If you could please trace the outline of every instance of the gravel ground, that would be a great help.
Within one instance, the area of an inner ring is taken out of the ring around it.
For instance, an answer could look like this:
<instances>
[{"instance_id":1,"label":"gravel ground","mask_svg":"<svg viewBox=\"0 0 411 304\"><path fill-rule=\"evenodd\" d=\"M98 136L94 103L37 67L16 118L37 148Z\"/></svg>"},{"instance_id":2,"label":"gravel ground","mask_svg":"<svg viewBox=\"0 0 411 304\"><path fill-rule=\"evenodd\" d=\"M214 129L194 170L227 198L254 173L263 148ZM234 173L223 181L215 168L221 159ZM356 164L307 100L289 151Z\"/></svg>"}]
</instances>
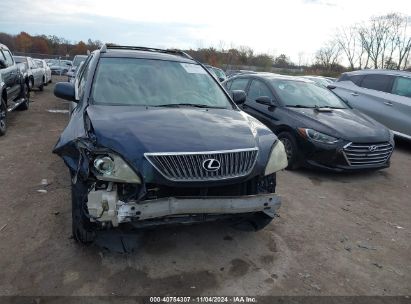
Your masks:
<instances>
[{"instance_id":1,"label":"gravel ground","mask_svg":"<svg viewBox=\"0 0 411 304\"><path fill-rule=\"evenodd\" d=\"M411 142L397 142L390 169L358 174L340 174L322 173L306 170L281 172L278 176L278 192L284 198L279 217L266 229L257 233L238 232L221 223L159 229L142 233L138 237L139 246L135 253L122 254L109 251L100 246L85 247L75 243L71 237L71 216L68 172L60 158L50 153L68 119L68 113L52 113L47 110L68 110L68 104L55 98L52 93L53 85L48 85L43 93L35 91L29 111L10 113L8 134L0 139L0 295L256 295L406 295L411 293L411 197L410 192ZM47 179L48 186L41 186L42 179ZM44 194L37 190L48 190Z\"/></svg>"}]
</instances>

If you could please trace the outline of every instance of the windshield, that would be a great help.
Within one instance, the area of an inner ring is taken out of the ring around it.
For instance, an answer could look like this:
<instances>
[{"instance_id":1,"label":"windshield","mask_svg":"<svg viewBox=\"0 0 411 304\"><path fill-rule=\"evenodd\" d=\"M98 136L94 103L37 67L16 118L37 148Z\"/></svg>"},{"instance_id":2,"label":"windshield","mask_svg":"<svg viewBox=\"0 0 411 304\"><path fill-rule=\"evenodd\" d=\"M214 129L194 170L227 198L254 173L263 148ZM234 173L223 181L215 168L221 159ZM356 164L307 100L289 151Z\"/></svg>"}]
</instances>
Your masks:
<instances>
[{"instance_id":1,"label":"windshield","mask_svg":"<svg viewBox=\"0 0 411 304\"><path fill-rule=\"evenodd\" d=\"M335 95L326 88L317 85L313 83L309 83L301 81L289 80L271 80L274 89L284 104L290 107L305 107L309 108L320 107L343 108L347 108L347 105Z\"/></svg>"},{"instance_id":2,"label":"windshield","mask_svg":"<svg viewBox=\"0 0 411 304\"><path fill-rule=\"evenodd\" d=\"M169 106L181 104L223 108L232 108L232 107L227 97L215 81L200 65L196 64L159 60L131 58L101 58L98 65L94 79L92 94L93 104L120 105L159 106Z\"/></svg>"}]
</instances>

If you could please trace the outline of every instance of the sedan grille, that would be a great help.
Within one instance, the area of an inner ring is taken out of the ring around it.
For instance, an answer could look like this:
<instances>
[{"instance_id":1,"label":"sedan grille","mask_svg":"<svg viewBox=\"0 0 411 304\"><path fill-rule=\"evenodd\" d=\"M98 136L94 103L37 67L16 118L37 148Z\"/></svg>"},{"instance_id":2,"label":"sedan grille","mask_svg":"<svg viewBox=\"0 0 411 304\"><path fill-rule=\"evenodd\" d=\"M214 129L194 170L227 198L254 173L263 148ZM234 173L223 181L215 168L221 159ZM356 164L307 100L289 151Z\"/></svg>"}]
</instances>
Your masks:
<instances>
[{"instance_id":1,"label":"sedan grille","mask_svg":"<svg viewBox=\"0 0 411 304\"><path fill-rule=\"evenodd\" d=\"M393 150L393 146L389 143L368 144L350 143L344 147L344 154L349 165L352 166L377 165L385 164L389 159Z\"/></svg>"},{"instance_id":2,"label":"sedan grille","mask_svg":"<svg viewBox=\"0 0 411 304\"><path fill-rule=\"evenodd\" d=\"M146 159L166 178L173 181L208 181L235 178L248 175L254 167L257 158L258 150L256 147L251 149L230 150L222 151L190 152L171 153L144 153Z\"/></svg>"}]
</instances>

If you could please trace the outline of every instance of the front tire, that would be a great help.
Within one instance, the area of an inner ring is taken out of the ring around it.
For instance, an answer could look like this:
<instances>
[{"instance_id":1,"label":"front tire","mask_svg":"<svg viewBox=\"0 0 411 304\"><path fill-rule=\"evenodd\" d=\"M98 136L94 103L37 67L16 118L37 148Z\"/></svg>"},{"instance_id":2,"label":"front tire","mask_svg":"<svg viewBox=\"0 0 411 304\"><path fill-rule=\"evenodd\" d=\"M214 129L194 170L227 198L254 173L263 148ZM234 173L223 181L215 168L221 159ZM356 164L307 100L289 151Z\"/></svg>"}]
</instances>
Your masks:
<instances>
[{"instance_id":1,"label":"front tire","mask_svg":"<svg viewBox=\"0 0 411 304\"><path fill-rule=\"evenodd\" d=\"M296 140L292 134L288 132L280 132L282 133L278 134L278 139L283 143L287 156L288 164L287 169L292 170L298 169L301 165L301 157L298 148Z\"/></svg>"},{"instance_id":2,"label":"front tire","mask_svg":"<svg viewBox=\"0 0 411 304\"><path fill-rule=\"evenodd\" d=\"M23 93L22 99L23 97L25 100L20 106L19 104L18 110L23 110L21 111L27 110L29 109L30 99L30 92L29 88L27 84L24 84Z\"/></svg>"},{"instance_id":3,"label":"front tire","mask_svg":"<svg viewBox=\"0 0 411 304\"><path fill-rule=\"evenodd\" d=\"M96 224L92 223L89 218L86 214L86 198L88 193L86 184L79 181L78 180L76 184L71 184L72 206L72 230L73 236L75 240L84 244L89 244L93 243L96 237Z\"/></svg>"},{"instance_id":4,"label":"front tire","mask_svg":"<svg viewBox=\"0 0 411 304\"><path fill-rule=\"evenodd\" d=\"M5 101L2 96L1 98L0 105L0 136L2 136L6 134L7 128L7 106Z\"/></svg>"}]
</instances>

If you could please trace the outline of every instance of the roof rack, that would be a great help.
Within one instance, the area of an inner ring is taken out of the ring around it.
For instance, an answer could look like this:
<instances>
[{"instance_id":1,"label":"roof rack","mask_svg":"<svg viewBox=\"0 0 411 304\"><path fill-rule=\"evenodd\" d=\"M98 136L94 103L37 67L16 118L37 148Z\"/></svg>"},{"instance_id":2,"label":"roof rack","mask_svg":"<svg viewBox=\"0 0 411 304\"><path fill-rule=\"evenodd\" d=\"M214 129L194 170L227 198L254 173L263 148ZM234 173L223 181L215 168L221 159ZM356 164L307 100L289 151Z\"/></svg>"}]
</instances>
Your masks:
<instances>
[{"instance_id":1,"label":"roof rack","mask_svg":"<svg viewBox=\"0 0 411 304\"><path fill-rule=\"evenodd\" d=\"M134 46L125 46L110 44L103 44L101 48L100 47L100 52L103 53L107 52L107 49L128 50L135 50L153 52L157 52L171 54L181 56L189 59L193 59L191 56L184 52L180 50L176 49L161 49L148 47Z\"/></svg>"}]
</instances>

